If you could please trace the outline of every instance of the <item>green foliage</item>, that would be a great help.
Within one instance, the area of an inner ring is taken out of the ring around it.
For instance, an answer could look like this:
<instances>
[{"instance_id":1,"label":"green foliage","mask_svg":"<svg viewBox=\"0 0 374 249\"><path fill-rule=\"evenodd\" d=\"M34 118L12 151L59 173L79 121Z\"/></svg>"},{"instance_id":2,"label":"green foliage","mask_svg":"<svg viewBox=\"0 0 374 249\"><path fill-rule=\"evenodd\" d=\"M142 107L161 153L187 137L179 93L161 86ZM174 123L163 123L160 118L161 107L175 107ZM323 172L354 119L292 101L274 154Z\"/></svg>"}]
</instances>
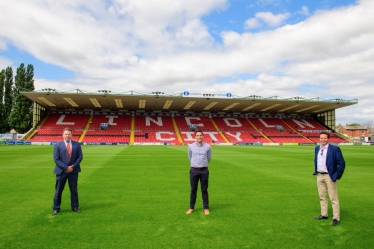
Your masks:
<instances>
[{"instance_id":1,"label":"green foliage","mask_svg":"<svg viewBox=\"0 0 374 249\"><path fill-rule=\"evenodd\" d=\"M4 132L3 131L3 123L5 123L5 118L3 114L4 105L3 102L4 94L5 76L5 70L1 70L0 73L0 133Z\"/></svg>"},{"instance_id":2,"label":"green foliage","mask_svg":"<svg viewBox=\"0 0 374 249\"><path fill-rule=\"evenodd\" d=\"M0 127L0 132L2 133L9 132L10 129L9 116L11 112L12 108L13 100L12 102L13 96L13 89L12 91L13 85L13 71L11 67L7 67L5 70L5 75L4 80L3 91L4 95L2 101L3 99L3 104L1 112L2 112L2 117Z\"/></svg>"},{"instance_id":3,"label":"green foliage","mask_svg":"<svg viewBox=\"0 0 374 249\"><path fill-rule=\"evenodd\" d=\"M10 146L0 145L1 162L0 167L0 200L1 204L0 221L0 248L98 248L293 248L370 248L374 241L372 234L374 228L372 206L372 191L374 184L367 176L373 175L372 158L374 146L341 146L347 165L346 171L339 183L339 193L341 209L341 224L336 227L331 226L332 210L329 202L329 220L313 220L319 213L319 202L313 170L314 146L213 146L213 159L209 165L210 174L209 189L211 215L203 215L201 196L198 195L196 209L190 216L185 214L189 201L189 166L186 146L83 146L84 159L79 179L80 215L71 211L68 185L64 191L61 212L56 216L51 216L54 185L52 146Z\"/></svg>"},{"instance_id":4,"label":"green foliage","mask_svg":"<svg viewBox=\"0 0 374 249\"><path fill-rule=\"evenodd\" d=\"M346 125L348 126L360 126L360 124L356 123L352 123L350 124Z\"/></svg>"},{"instance_id":5,"label":"green foliage","mask_svg":"<svg viewBox=\"0 0 374 249\"><path fill-rule=\"evenodd\" d=\"M18 69L17 67L17 74L15 77L15 86L13 90L13 97L14 102L13 103L12 110L9 117L9 121L11 125L17 132L22 133L27 132L32 126L32 112L33 102L21 94L19 93L22 91L34 91L34 82L33 78L34 74L33 65L28 65L27 70L25 68L23 62Z\"/></svg>"}]
</instances>

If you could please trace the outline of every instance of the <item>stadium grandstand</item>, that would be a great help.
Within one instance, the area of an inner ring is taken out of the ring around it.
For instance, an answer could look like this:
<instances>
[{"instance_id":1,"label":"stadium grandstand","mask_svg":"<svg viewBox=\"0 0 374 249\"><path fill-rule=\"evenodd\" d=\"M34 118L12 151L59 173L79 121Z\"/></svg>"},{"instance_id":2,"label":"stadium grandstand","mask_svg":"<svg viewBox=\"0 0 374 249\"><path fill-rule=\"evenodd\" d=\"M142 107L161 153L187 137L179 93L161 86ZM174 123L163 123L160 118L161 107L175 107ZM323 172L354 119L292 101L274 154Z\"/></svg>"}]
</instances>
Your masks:
<instances>
[{"instance_id":1,"label":"stadium grandstand","mask_svg":"<svg viewBox=\"0 0 374 249\"><path fill-rule=\"evenodd\" d=\"M20 93L33 101L33 128L24 135L23 141L35 143L52 143L61 140L61 132L64 127L69 127L73 129L74 139L85 144L126 144L130 145L149 144L181 145L190 143L194 141L193 130L198 129L204 131L206 142L223 145L270 144L314 144L319 141L318 133L324 129L331 133L330 142L346 142L346 138L335 133L335 110L358 103L357 99L351 100L336 99L324 100L319 98L307 99L301 97L283 98L278 96L270 97L263 97L255 95L243 97L233 95L229 93L184 92L170 95L163 92L155 92L144 94L132 91L121 93L115 93L108 90L100 90L96 92L86 92L79 89L63 92L48 88L37 91Z\"/></svg>"}]
</instances>

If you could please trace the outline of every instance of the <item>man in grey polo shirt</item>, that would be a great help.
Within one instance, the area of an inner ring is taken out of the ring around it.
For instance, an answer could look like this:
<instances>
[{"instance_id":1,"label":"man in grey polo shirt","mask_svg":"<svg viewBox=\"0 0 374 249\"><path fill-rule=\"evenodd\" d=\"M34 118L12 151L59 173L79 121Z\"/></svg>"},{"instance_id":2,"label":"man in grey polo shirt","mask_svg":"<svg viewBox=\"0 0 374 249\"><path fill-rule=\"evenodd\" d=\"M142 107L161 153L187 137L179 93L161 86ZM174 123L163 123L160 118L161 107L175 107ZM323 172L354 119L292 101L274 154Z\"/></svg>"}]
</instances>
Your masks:
<instances>
[{"instance_id":1,"label":"man in grey polo shirt","mask_svg":"<svg viewBox=\"0 0 374 249\"><path fill-rule=\"evenodd\" d=\"M190 184L191 188L190 197L190 206L186 214L191 214L194 210L196 199L196 194L199 180L200 180L204 211L205 216L209 214L208 186L209 171L208 168L208 162L210 162L212 153L211 146L203 141L203 132L199 130L195 130L195 136L196 142L189 145L188 150L188 158L190 162Z\"/></svg>"}]
</instances>

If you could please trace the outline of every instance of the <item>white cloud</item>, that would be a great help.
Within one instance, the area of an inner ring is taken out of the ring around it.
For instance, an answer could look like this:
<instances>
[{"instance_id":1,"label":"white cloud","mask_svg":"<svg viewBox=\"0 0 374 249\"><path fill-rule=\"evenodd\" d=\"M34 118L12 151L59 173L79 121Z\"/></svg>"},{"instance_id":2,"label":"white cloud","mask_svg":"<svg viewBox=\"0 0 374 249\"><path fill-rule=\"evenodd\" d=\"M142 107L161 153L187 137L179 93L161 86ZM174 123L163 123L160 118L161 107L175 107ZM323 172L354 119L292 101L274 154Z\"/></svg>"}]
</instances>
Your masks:
<instances>
[{"instance_id":1,"label":"white cloud","mask_svg":"<svg viewBox=\"0 0 374 249\"><path fill-rule=\"evenodd\" d=\"M290 15L291 14L287 13L279 14L275 15L270 12L258 12L260 13L256 13L255 17L259 20L263 21L264 22L269 26L272 27L276 27L283 23Z\"/></svg>"},{"instance_id":2,"label":"white cloud","mask_svg":"<svg viewBox=\"0 0 374 249\"><path fill-rule=\"evenodd\" d=\"M260 27L260 25L259 21L255 18L250 18L246 20L244 25L246 29L254 29Z\"/></svg>"},{"instance_id":3,"label":"white cloud","mask_svg":"<svg viewBox=\"0 0 374 249\"><path fill-rule=\"evenodd\" d=\"M275 15L270 12L259 12L255 14L255 18L250 18L245 21L244 26L247 29L255 29L259 27L263 24L272 28L280 26L286 19L290 17L290 14L288 13L279 14Z\"/></svg>"},{"instance_id":4,"label":"white cloud","mask_svg":"<svg viewBox=\"0 0 374 249\"><path fill-rule=\"evenodd\" d=\"M309 8L306 6L302 6L301 10L297 12L300 14L305 16L309 16L310 15Z\"/></svg>"},{"instance_id":5,"label":"white cloud","mask_svg":"<svg viewBox=\"0 0 374 249\"><path fill-rule=\"evenodd\" d=\"M282 0L256 0L256 4L261 6L265 6L272 5L277 6L281 4Z\"/></svg>"},{"instance_id":6,"label":"white cloud","mask_svg":"<svg viewBox=\"0 0 374 249\"><path fill-rule=\"evenodd\" d=\"M183 47L189 48L193 48L195 47L199 48L204 47L211 47L214 41L214 40L210 35L207 29L204 25L202 25L199 19L195 19L190 21L185 25L178 29L175 35L177 43Z\"/></svg>"}]
</instances>

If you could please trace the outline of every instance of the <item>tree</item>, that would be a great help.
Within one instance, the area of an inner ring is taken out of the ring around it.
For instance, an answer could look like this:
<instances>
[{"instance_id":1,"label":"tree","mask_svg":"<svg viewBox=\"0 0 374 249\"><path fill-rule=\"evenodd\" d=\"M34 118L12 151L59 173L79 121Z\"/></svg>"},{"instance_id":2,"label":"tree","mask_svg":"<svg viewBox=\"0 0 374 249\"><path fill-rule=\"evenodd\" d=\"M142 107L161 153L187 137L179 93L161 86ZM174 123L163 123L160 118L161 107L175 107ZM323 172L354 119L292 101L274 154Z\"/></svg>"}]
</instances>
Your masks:
<instances>
[{"instance_id":1,"label":"tree","mask_svg":"<svg viewBox=\"0 0 374 249\"><path fill-rule=\"evenodd\" d=\"M368 130L368 133L372 127L373 129L373 122L369 121L362 123L362 126Z\"/></svg>"},{"instance_id":2,"label":"tree","mask_svg":"<svg viewBox=\"0 0 374 249\"><path fill-rule=\"evenodd\" d=\"M4 123L3 116L3 110L4 106L3 102L4 94L5 74L5 70L1 70L0 75L0 133L4 133L3 130L3 121Z\"/></svg>"},{"instance_id":3,"label":"tree","mask_svg":"<svg viewBox=\"0 0 374 249\"><path fill-rule=\"evenodd\" d=\"M14 100L11 112L9 117L9 121L11 125L16 131L20 133L24 133L28 131L32 126L32 112L33 102L24 96L19 93L22 91L34 91L34 79L33 81L34 71L33 66L29 64L26 70L23 63L17 68L17 72L15 78L15 85L13 89L13 100Z\"/></svg>"},{"instance_id":4,"label":"tree","mask_svg":"<svg viewBox=\"0 0 374 249\"><path fill-rule=\"evenodd\" d=\"M9 116L11 112L12 108L12 104L13 92L12 90L13 86L13 71L11 67L7 67L5 70L4 74L3 87L3 94L2 103L3 103L1 112L2 116L1 122L0 125L0 132L3 133L8 132L10 131Z\"/></svg>"},{"instance_id":5,"label":"tree","mask_svg":"<svg viewBox=\"0 0 374 249\"><path fill-rule=\"evenodd\" d=\"M360 126L360 124L356 123L352 123L350 124L346 125L348 126Z\"/></svg>"}]
</instances>

